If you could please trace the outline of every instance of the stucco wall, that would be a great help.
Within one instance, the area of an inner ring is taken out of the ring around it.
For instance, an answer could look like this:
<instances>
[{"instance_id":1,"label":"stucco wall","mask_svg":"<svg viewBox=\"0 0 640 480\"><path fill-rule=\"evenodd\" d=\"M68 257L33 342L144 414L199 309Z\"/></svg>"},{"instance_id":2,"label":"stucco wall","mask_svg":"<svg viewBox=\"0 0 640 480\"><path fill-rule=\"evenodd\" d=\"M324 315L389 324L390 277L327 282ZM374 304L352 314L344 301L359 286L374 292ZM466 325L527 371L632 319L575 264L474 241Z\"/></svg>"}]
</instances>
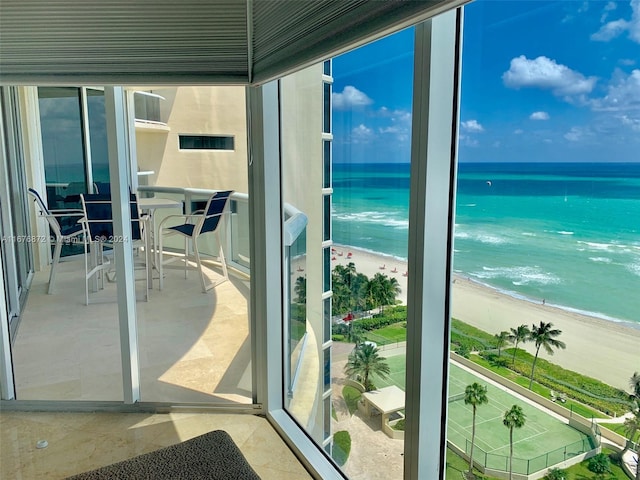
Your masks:
<instances>
[{"instance_id":1,"label":"stucco wall","mask_svg":"<svg viewBox=\"0 0 640 480\"><path fill-rule=\"evenodd\" d=\"M200 87L154 88L152 92L162 96L165 100L160 100L161 117L168 125L169 129L136 128L137 157L139 170L150 170L156 172L148 178L149 185L213 189L230 189L246 193L248 189L246 107L245 87L233 86ZM179 150L179 136L181 135L218 135L234 137L234 151L198 150Z\"/></svg>"}]
</instances>

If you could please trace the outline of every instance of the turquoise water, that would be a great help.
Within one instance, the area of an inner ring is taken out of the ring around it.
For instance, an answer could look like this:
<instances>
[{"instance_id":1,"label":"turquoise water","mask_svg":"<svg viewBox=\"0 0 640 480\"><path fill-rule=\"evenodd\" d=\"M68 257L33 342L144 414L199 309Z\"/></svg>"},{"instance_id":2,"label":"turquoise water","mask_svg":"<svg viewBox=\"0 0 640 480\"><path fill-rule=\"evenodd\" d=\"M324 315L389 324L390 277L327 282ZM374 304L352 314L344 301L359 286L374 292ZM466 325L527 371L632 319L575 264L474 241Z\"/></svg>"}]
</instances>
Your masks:
<instances>
[{"instance_id":1,"label":"turquoise water","mask_svg":"<svg viewBox=\"0 0 640 480\"><path fill-rule=\"evenodd\" d=\"M606 318L640 323L640 164L467 164L459 166L454 251L454 271L515 296L579 311ZM407 259L409 181L409 164L348 165L336 163L333 168L333 241Z\"/></svg>"}]
</instances>

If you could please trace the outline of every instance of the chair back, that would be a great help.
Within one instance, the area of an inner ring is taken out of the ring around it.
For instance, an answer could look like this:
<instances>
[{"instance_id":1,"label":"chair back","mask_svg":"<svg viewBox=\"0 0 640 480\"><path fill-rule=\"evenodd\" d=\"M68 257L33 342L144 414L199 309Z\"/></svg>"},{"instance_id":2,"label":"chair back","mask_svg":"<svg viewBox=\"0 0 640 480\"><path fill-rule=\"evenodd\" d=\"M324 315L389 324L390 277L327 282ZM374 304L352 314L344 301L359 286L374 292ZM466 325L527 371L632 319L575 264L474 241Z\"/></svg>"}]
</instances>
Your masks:
<instances>
[{"instance_id":1,"label":"chair back","mask_svg":"<svg viewBox=\"0 0 640 480\"><path fill-rule=\"evenodd\" d=\"M57 237L61 235L61 229L59 224L55 217L51 213L47 207L44 201L40 195L36 190L32 188L28 188L28 193L33 197L38 209L40 210L40 214L46 218L55 236Z\"/></svg>"},{"instance_id":2,"label":"chair back","mask_svg":"<svg viewBox=\"0 0 640 480\"><path fill-rule=\"evenodd\" d=\"M81 194L80 196L86 223L90 238L95 241L114 241L113 226L113 220L111 194ZM130 205L132 236L133 241L142 239L142 231L137 203L137 198L135 194L130 194Z\"/></svg>"},{"instance_id":3,"label":"chair back","mask_svg":"<svg viewBox=\"0 0 640 480\"><path fill-rule=\"evenodd\" d=\"M208 201L204 211L204 219L199 234L213 231L217 228L230 196L233 192L232 190L230 191L220 191L212 195Z\"/></svg>"}]
</instances>

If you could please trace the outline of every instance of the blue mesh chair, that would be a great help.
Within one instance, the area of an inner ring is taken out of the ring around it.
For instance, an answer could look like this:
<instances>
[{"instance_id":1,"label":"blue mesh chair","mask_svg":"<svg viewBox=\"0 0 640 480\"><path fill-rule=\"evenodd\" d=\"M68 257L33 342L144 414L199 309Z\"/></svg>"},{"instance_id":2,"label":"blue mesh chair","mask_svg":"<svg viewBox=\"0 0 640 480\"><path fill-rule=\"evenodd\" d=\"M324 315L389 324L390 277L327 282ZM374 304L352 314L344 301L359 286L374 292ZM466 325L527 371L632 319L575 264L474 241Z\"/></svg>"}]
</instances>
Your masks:
<instances>
[{"instance_id":1,"label":"blue mesh chair","mask_svg":"<svg viewBox=\"0 0 640 480\"><path fill-rule=\"evenodd\" d=\"M190 242L195 256L196 264L200 274L202 290L203 294L228 279L228 273L219 231L222 217L225 213L229 198L233 191L220 191L212 195L207 202L204 210L187 215L171 215L165 218L159 226L159 259L160 287L162 291L164 279L163 266L176 258L175 257L166 261L162 260L163 248L163 240L165 236L178 235L184 237L185 241L184 255L183 259L185 264L185 279L187 275L188 263L189 244ZM219 247L218 259L221 265L223 274L220 280L208 285L203 271L197 238L206 233L214 233ZM168 226L167 222L173 223L178 218L185 222L177 225Z\"/></svg>"},{"instance_id":2,"label":"blue mesh chair","mask_svg":"<svg viewBox=\"0 0 640 480\"><path fill-rule=\"evenodd\" d=\"M104 253L104 245L111 245L119 240L114 237L111 194L81 194L80 198L84 214L83 220L88 239L85 243L85 294L86 304L89 305L89 282L95 277L98 288L103 288L106 273L112 269L112 265ZM148 289L150 264L148 242L146 227L146 217L140 217L136 195L130 194L130 207L132 238L133 248L143 247L144 253L144 263L138 262L135 266L144 267L145 275L145 300L148 300ZM91 251L86 248L90 243Z\"/></svg>"},{"instance_id":3,"label":"blue mesh chair","mask_svg":"<svg viewBox=\"0 0 640 480\"><path fill-rule=\"evenodd\" d=\"M55 246L51 262L51 266L48 287L48 294L52 294L55 280L57 267L59 263L63 244L76 242L79 240L84 240L84 233L83 224L78 221L84 216L83 210L73 209L63 209L49 210L44 201L37 191L29 187L28 192L33 198L40 216L46 219L49 225L52 238L55 237Z\"/></svg>"}]
</instances>

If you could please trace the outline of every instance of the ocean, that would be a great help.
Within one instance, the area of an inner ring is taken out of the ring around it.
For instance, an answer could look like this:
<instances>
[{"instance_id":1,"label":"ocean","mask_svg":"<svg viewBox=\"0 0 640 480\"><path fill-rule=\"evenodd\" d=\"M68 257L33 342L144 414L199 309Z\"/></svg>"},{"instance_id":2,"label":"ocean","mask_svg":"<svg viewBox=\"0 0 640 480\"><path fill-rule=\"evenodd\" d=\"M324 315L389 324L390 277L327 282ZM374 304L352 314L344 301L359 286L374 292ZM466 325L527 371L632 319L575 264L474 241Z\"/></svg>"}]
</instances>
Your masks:
<instances>
[{"instance_id":1,"label":"ocean","mask_svg":"<svg viewBox=\"0 0 640 480\"><path fill-rule=\"evenodd\" d=\"M640 324L640 164L528 163L461 163L458 172L454 252L454 272L513 296L539 303L543 300L548 304L610 320L627 321ZM333 241L406 260L408 232L409 164L333 164Z\"/></svg>"}]
</instances>

